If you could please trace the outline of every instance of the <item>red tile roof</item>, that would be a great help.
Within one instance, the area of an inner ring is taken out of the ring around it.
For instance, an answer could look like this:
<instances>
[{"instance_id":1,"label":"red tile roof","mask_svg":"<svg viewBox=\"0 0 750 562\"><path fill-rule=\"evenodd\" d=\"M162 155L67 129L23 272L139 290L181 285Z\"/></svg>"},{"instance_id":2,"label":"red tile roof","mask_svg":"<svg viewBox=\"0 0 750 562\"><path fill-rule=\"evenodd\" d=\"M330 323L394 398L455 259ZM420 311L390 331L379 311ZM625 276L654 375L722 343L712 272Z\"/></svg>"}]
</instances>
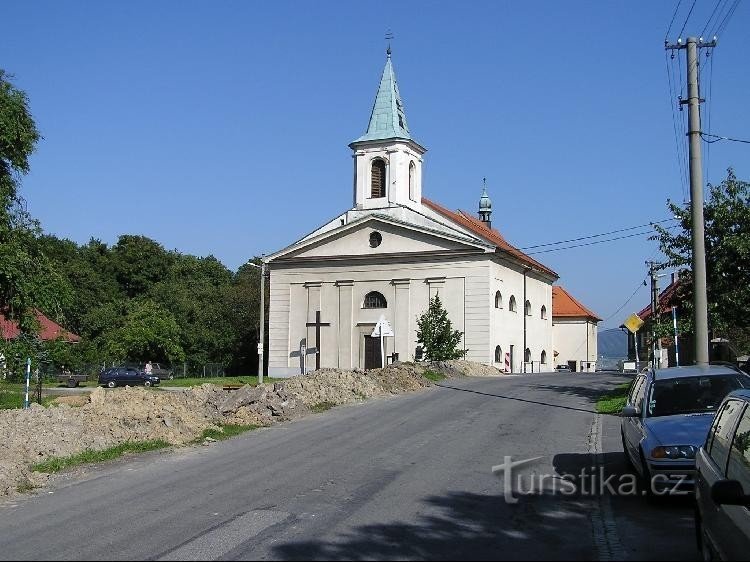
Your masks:
<instances>
[{"instance_id":1,"label":"red tile roof","mask_svg":"<svg viewBox=\"0 0 750 562\"><path fill-rule=\"evenodd\" d=\"M421 202L431 209L470 231L476 235L494 244L501 250L509 254L515 258L537 270L559 279L559 277L554 271L528 256L507 242L503 236L496 229L488 228L486 224L468 213L461 211L453 212L430 200L423 197Z\"/></svg>"},{"instance_id":2,"label":"red tile roof","mask_svg":"<svg viewBox=\"0 0 750 562\"><path fill-rule=\"evenodd\" d=\"M583 317L592 319L596 321L603 320L583 305L571 295L561 286L552 286L552 313L553 319L556 317L565 317L569 318L576 317Z\"/></svg>"},{"instance_id":3,"label":"red tile roof","mask_svg":"<svg viewBox=\"0 0 750 562\"><path fill-rule=\"evenodd\" d=\"M673 302L680 284L680 279L678 278L674 281L661 292L658 298L660 313L663 314L667 313L671 314L672 305L677 303ZM649 304L640 311L637 315L644 321L648 319L651 315L651 304Z\"/></svg>"},{"instance_id":4,"label":"red tile roof","mask_svg":"<svg viewBox=\"0 0 750 562\"><path fill-rule=\"evenodd\" d=\"M60 338L72 343L80 341L80 336L66 330L37 310L36 318L41 327L39 337L43 340L54 340ZM12 340L19 336L20 332L18 324L15 320L10 320L2 313L0 313L0 336L5 340Z\"/></svg>"}]
</instances>

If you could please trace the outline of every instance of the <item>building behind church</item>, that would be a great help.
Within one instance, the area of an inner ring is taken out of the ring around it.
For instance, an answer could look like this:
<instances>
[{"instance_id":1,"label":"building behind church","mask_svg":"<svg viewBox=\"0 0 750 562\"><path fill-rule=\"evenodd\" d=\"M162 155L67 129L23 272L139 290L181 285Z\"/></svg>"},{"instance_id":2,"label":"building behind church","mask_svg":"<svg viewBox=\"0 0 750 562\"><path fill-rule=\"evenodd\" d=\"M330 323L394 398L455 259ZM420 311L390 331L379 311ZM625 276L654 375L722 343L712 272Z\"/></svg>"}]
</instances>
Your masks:
<instances>
[{"instance_id":1,"label":"building behind church","mask_svg":"<svg viewBox=\"0 0 750 562\"><path fill-rule=\"evenodd\" d=\"M389 51L366 133L349 144L354 154L353 206L299 241L265 258L270 274L268 375L288 376L317 368L374 368L394 359L410 361L420 357L417 339L417 317L425 311L432 296L439 295L455 328L465 333L461 342L466 359L496 366L510 373L554 370L553 321L553 284L559 276L552 270L514 247L491 225L492 205L484 187L477 216L461 211L451 211L423 196L422 172L426 148L412 137L396 81ZM383 338L383 352L380 339L371 334L379 320L387 322L393 334Z\"/></svg>"}]
</instances>

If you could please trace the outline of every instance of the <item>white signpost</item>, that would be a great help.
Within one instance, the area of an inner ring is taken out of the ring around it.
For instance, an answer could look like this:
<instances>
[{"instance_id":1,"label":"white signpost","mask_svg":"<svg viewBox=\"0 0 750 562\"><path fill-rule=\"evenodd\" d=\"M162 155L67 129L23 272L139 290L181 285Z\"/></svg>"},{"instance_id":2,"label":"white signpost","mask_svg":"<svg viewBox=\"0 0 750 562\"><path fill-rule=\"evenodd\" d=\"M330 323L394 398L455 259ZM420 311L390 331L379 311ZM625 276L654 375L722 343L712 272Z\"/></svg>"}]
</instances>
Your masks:
<instances>
[{"instance_id":1,"label":"white signpost","mask_svg":"<svg viewBox=\"0 0 750 562\"><path fill-rule=\"evenodd\" d=\"M380 337L381 361L381 367L385 367L384 342L383 337L393 337L394 333L392 327L382 314L374 328L371 337Z\"/></svg>"}]
</instances>

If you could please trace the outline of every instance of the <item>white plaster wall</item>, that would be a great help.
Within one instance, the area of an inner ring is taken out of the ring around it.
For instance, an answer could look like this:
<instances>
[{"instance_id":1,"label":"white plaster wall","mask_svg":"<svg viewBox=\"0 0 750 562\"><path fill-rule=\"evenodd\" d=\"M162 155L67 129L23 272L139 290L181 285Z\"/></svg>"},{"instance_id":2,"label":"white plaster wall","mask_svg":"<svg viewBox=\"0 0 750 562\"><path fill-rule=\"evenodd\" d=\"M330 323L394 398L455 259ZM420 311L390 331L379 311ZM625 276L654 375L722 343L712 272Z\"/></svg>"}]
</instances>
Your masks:
<instances>
[{"instance_id":1,"label":"white plaster wall","mask_svg":"<svg viewBox=\"0 0 750 562\"><path fill-rule=\"evenodd\" d=\"M596 322L583 318L571 319L554 318L553 331L554 345L559 354L555 360L555 364L566 364L570 361L576 361L576 371L595 371L598 354ZM588 337L588 355L587 352L587 335ZM590 364L587 368L586 364Z\"/></svg>"},{"instance_id":2,"label":"white plaster wall","mask_svg":"<svg viewBox=\"0 0 750 562\"><path fill-rule=\"evenodd\" d=\"M382 314L394 328L395 338L387 338L386 354L398 350L400 360L413 360L416 346L416 317L427 309L430 296L438 292L455 329L465 332L463 340L468 359L487 363L489 343L489 310L486 305L489 288L489 260L483 257L468 257L449 260L389 263L386 259L372 263L333 263L290 267L271 266L271 307L269 333L269 375L289 374L300 368L299 343L304 338L309 349L315 346L314 328L305 327L305 323L314 320L314 312L309 302L310 287L319 285L322 320L332 325L321 329L321 367L363 367L362 334L369 332ZM387 309L362 309L364 297L369 291L380 291L389 303ZM340 309L342 298L351 289L351 315ZM307 367L314 367L314 355L308 354ZM352 333L352 338L348 343L340 334Z\"/></svg>"},{"instance_id":3,"label":"white plaster wall","mask_svg":"<svg viewBox=\"0 0 750 562\"><path fill-rule=\"evenodd\" d=\"M513 263L492 263L490 283L487 305L489 309L491 332L490 360L499 368L505 368L505 356L513 348L512 372L524 372L524 277L522 268ZM551 283L532 272L526 274L526 298L531 304L531 313L526 318L526 346L531 352L531 362L526 367L526 372L550 371L554 369L551 303ZM502 298L502 308L495 308L496 291L500 291ZM495 362L495 348L499 345L502 351L501 362ZM511 296L516 296L516 312L511 312L509 305ZM546 306L547 318L541 319L541 305ZM541 365L541 352L546 351L546 364Z\"/></svg>"},{"instance_id":4,"label":"white plaster wall","mask_svg":"<svg viewBox=\"0 0 750 562\"><path fill-rule=\"evenodd\" d=\"M421 209L423 153L412 143L405 141L392 141L388 143L378 143L368 146L358 146L354 153L354 207L361 209L371 209L383 207L395 204L400 204L416 209ZM386 197L380 198L370 198L371 182L371 169L372 161L377 158L381 158L386 161L386 172L387 182ZM415 180L416 194L414 200L409 197L409 164L412 160L415 164L416 174Z\"/></svg>"}]
</instances>

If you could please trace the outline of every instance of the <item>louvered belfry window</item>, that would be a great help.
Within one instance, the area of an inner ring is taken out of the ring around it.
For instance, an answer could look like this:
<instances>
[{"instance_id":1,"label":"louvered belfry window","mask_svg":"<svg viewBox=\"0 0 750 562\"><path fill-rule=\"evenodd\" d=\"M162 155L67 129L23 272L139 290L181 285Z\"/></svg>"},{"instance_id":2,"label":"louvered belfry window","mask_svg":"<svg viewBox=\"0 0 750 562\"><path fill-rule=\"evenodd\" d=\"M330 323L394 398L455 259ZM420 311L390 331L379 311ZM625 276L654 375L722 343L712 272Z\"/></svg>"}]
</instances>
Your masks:
<instances>
[{"instance_id":1,"label":"louvered belfry window","mask_svg":"<svg viewBox=\"0 0 750 562\"><path fill-rule=\"evenodd\" d=\"M380 198L385 197L385 184L386 168L385 163L382 159L377 159L372 162L371 177L371 198Z\"/></svg>"}]
</instances>

